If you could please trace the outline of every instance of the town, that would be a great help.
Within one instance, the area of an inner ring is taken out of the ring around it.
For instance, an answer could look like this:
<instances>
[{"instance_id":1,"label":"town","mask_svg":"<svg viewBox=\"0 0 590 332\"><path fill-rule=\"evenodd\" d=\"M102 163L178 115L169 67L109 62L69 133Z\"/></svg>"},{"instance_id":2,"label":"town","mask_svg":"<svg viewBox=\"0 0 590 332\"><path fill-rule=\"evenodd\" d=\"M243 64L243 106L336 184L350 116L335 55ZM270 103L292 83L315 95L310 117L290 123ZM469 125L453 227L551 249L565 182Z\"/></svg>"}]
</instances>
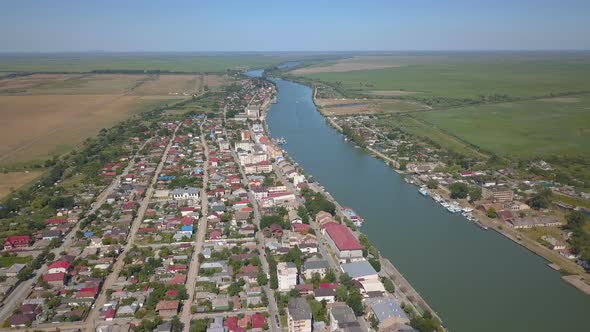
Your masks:
<instances>
[{"instance_id":1,"label":"town","mask_svg":"<svg viewBox=\"0 0 590 332\"><path fill-rule=\"evenodd\" d=\"M584 242L585 231L577 225L590 215L590 210L587 205L588 193L577 190L574 186L550 180L557 173L547 161L539 160L516 167L496 156L487 159L473 151L468 156L459 154L444 146L391 124L391 115L358 115L327 116L327 121L345 135L345 140L349 140L358 147L366 149L405 176L405 181L419 187L418 193L434 200L450 213L462 214L466 219L484 230L492 228L550 261L553 268L561 270L566 274L563 278L586 293L590 293L590 287L581 279L587 279L590 265Z\"/></svg>"},{"instance_id":2,"label":"town","mask_svg":"<svg viewBox=\"0 0 590 332\"><path fill-rule=\"evenodd\" d=\"M35 219L28 228L10 225L11 235L4 239L3 266L0 270L3 301L0 316L5 329L24 328L48 331L191 331L444 331L440 319L390 262L358 230L365 221L350 208L341 206L281 149L284 140L269 138L264 118L277 93L269 81L236 75L232 84L219 93L191 100L188 104L214 104L213 109L205 112L195 110L179 116L169 116L163 108L150 113L140 123L128 122L102 133L97 140L87 142L84 150L69 156L75 170L63 165L61 172L38 187L37 195L48 193L46 199L5 208L14 219Z\"/></svg>"}]
</instances>

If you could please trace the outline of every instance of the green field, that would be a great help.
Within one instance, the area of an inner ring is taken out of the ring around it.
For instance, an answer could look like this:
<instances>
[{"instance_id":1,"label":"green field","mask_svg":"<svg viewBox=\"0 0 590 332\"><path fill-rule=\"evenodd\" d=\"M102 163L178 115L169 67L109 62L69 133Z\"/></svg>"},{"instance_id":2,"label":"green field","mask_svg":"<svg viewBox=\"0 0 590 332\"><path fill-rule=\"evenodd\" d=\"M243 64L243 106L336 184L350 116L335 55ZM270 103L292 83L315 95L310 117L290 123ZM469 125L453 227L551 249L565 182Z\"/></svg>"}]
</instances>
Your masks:
<instances>
[{"instance_id":1,"label":"green field","mask_svg":"<svg viewBox=\"0 0 590 332\"><path fill-rule=\"evenodd\" d=\"M508 156L518 159L536 157L545 157L554 155L569 156L590 155L590 97L586 96L556 98L497 104L465 107L449 110L417 113L412 116L429 123L459 138L484 150L500 155Z\"/></svg>"},{"instance_id":2,"label":"green field","mask_svg":"<svg viewBox=\"0 0 590 332\"><path fill-rule=\"evenodd\" d=\"M273 66L295 58L288 55L238 54L203 55L197 54L111 54L67 54L33 55L29 54L19 55L0 55L0 72L6 71L11 72L19 71L32 72L87 72L95 70L156 70L186 72L221 72L231 69L240 69Z\"/></svg>"},{"instance_id":3,"label":"green field","mask_svg":"<svg viewBox=\"0 0 590 332\"><path fill-rule=\"evenodd\" d=\"M433 97L444 98L477 98L481 95L503 94L517 98L545 96L551 93L557 94L584 91L590 91L590 53L531 53L504 55L481 55L431 56L399 57L399 67L373 70L360 70L344 72L330 72L307 74L302 76L339 85L346 91L354 93L369 93L373 91L398 90L417 92L416 97L429 98Z\"/></svg>"},{"instance_id":4,"label":"green field","mask_svg":"<svg viewBox=\"0 0 590 332\"><path fill-rule=\"evenodd\" d=\"M3 256L1 257L0 258L0 267L4 267L6 268L18 263L19 264L25 264L29 262L33 259L32 256L21 257L17 256Z\"/></svg>"}]
</instances>

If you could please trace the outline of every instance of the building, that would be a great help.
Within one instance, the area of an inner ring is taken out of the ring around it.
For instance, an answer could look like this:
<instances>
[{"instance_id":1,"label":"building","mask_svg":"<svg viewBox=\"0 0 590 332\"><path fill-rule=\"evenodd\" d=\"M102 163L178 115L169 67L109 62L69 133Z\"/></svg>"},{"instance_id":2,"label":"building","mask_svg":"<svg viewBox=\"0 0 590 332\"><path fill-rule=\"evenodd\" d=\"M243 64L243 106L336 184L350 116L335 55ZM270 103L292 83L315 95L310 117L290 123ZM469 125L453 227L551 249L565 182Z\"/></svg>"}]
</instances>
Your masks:
<instances>
[{"instance_id":1,"label":"building","mask_svg":"<svg viewBox=\"0 0 590 332\"><path fill-rule=\"evenodd\" d=\"M22 235L24 236L11 236L7 237L4 243L4 250L21 250L26 249L29 247L30 241L30 236L26 235Z\"/></svg>"},{"instance_id":2,"label":"building","mask_svg":"<svg viewBox=\"0 0 590 332\"><path fill-rule=\"evenodd\" d=\"M302 272L306 279L311 279L314 273L318 273L321 277L325 277L326 272L329 268L329 264L328 261L320 259L309 259L303 263L303 267Z\"/></svg>"},{"instance_id":3,"label":"building","mask_svg":"<svg viewBox=\"0 0 590 332\"><path fill-rule=\"evenodd\" d=\"M482 187L482 197L485 199L489 199L498 202L511 202L514 198L514 192L508 188L500 187Z\"/></svg>"},{"instance_id":4,"label":"building","mask_svg":"<svg viewBox=\"0 0 590 332\"><path fill-rule=\"evenodd\" d=\"M517 229L523 229L537 227L556 227L561 226L561 223L557 217L553 216L540 216L536 217L515 218L509 221L508 225L509 225Z\"/></svg>"},{"instance_id":5,"label":"building","mask_svg":"<svg viewBox=\"0 0 590 332\"><path fill-rule=\"evenodd\" d=\"M294 263L290 262L281 262L277 264L278 287L279 292L288 292L297 285L298 281L298 274L297 269Z\"/></svg>"},{"instance_id":6,"label":"building","mask_svg":"<svg viewBox=\"0 0 590 332\"><path fill-rule=\"evenodd\" d=\"M329 313L330 322L329 331L333 332L336 331L344 331L349 332L358 331L362 331L359 323L353 311L349 306L342 302L335 302L327 305L328 315Z\"/></svg>"},{"instance_id":7,"label":"building","mask_svg":"<svg viewBox=\"0 0 590 332\"><path fill-rule=\"evenodd\" d=\"M374 316L379 323L380 330L386 327L396 324L408 324L410 321L406 314L397 301L392 297L388 296L386 297L382 297L370 298L366 300L366 303L369 308L368 316Z\"/></svg>"},{"instance_id":8,"label":"building","mask_svg":"<svg viewBox=\"0 0 590 332\"><path fill-rule=\"evenodd\" d=\"M354 280L379 280L378 274L377 272L368 261L364 260L360 260L350 263L342 264L341 267L342 272L347 274Z\"/></svg>"},{"instance_id":9,"label":"building","mask_svg":"<svg viewBox=\"0 0 590 332\"><path fill-rule=\"evenodd\" d=\"M200 192L198 188L195 188L190 187L186 188L177 188L170 192L170 197L174 199L175 200L198 200L199 198L199 194Z\"/></svg>"},{"instance_id":10,"label":"building","mask_svg":"<svg viewBox=\"0 0 590 332\"><path fill-rule=\"evenodd\" d=\"M310 306L304 298L291 298L288 303L287 309L288 321L288 332L312 332L312 315Z\"/></svg>"},{"instance_id":11,"label":"building","mask_svg":"<svg viewBox=\"0 0 590 332\"><path fill-rule=\"evenodd\" d=\"M340 262L348 262L363 259L362 251L363 247L347 226L332 222L324 224L324 231L327 236L327 241L334 250Z\"/></svg>"},{"instance_id":12,"label":"building","mask_svg":"<svg viewBox=\"0 0 590 332\"><path fill-rule=\"evenodd\" d=\"M179 301L177 300L163 300L159 302L158 302L156 307L156 311L160 316L164 318L171 317L175 315L177 315L179 305Z\"/></svg>"}]
</instances>

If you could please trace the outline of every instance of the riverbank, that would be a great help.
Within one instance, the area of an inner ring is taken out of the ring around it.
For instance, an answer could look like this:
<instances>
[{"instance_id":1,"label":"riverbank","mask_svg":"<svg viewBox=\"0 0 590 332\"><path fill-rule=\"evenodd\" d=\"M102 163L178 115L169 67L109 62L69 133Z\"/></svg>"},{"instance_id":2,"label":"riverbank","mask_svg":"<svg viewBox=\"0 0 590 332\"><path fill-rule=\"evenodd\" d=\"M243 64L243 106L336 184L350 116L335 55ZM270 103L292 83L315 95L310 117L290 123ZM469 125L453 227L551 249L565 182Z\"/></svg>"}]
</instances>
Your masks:
<instances>
[{"instance_id":1,"label":"riverbank","mask_svg":"<svg viewBox=\"0 0 590 332\"><path fill-rule=\"evenodd\" d=\"M387 277L392 280L396 288L396 295L400 296L403 304L409 305L412 310L422 316L426 311L440 322L443 330L446 331L446 328L442 324L443 321L437 311L433 309L397 268L393 264L390 260L379 254L379 258L381 265L380 275ZM321 193L331 202L336 206L336 216L343 218L347 218L342 205L328 192L320 185L315 182L309 184L310 189ZM362 233L356 228L352 230L357 240ZM268 112L266 108L261 111L265 119ZM308 172L300 166L297 166L312 177L314 175ZM266 122L264 120L264 129L269 132ZM288 154L284 151L286 157L293 160ZM275 86L275 94L279 88ZM326 117L327 121L331 121L330 117ZM334 122L333 125L341 130ZM374 150L370 152L378 152Z\"/></svg>"},{"instance_id":2,"label":"riverbank","mask_svg":"<svg viewBox=\"0 0 590 332\"><path fill-rule=\"evenodd\" d=\"M366 221L362 227L362 231L382 256L390 260L412 285L444 319L446 327L456 332L467 331L491 332L499 330L512 331L532 330L546 332L563 329L584 330L586 325L585 314L590 307L590 298L562 281L560 273L547 267L547 262L495 232L485 232L464 220L462 216L449 213L438 205L418 194L416 188L407 184L404 179L381 161L344 140L342 135L319 113L312 101L313 89L296 83L278 79L274 81L279 90L277 104L272 104L266 120L274 137L285 137L288 143L282 148L330 192L332 196L344 205L352 206Z\"/></svg>"}]
</instances>

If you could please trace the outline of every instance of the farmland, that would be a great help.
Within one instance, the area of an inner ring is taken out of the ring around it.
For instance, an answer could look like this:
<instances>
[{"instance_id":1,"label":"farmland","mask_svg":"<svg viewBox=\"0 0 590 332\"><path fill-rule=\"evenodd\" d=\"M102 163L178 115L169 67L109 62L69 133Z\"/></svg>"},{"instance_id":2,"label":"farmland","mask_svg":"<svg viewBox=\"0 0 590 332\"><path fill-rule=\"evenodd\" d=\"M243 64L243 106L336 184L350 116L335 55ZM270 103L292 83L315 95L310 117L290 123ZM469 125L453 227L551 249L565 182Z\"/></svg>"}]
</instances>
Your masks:
<instances>
[{"instance_id":1,"label":"farmland","mask_svg":"<svg viewBox=\"0 0 590 332\"><path fill-rule=\"evenodd\" d=\"M102 128L106 128L133 115L160 105L169 104L202 92L203 86L203 75L146 75L100 74L36 74L0 80L0 109L2 113L0 138L3 143L0 149L0 164L6 166L24 164L44 159L67 152L88 137L95 135ZM224 79L217 75L207 75L207 82L214 87L223 83Z\"/></svg>"},{"instance_id":2,"label":"farmland","mask_svg":"<svg viewBox=\"0 0 590 332\"><path fill-rule=\"evenodd\" d=\"M319 68L309 68L310 72L302 72L304 77L329 83L339 87L348 94L387 95L390 90L398 94L417 93L417 98L476 98L498 94L506 95L515 98L525 98L546 96L552 93L557 94L584 91L590 91L590 56L586 53L572 53L555 55L542 53L531 55L459 55L454 56L442 55L426 55L410 57L404 56L392 56L388 68L365 70L352 70L345 72L335 72L330 70L330 66L326 66L324 72Z\"/></svg>"},{"instance_id":3,"label":"farmland","mask_svg":"<svg viewBox=\"0 0 590 332\"><path fill-rule=\"evenodd\" d=\"M590 95L580 97L558 98L465 107L450 110L423 112L412 116L429 123L459 138L494 154L510 156L516 158L546 157L552 155L588 155L590 151Z\"/></svg>"},{"instance_id":4,"label":"farmland","mask_svg":"<svg viewBox=\"0 0 590 332\"><path fill-rule=\"evenodd\" d=\"M0 173L0 199L7 195L13 190L23 185L32 181L40 175L42 171L29 171L25 172L14 172Z\"/></svg>"},{"instance_id":5,"label":"farmland","mask_svg":"<svg viewBox=\"0 0 590 332\"><path fill-rule=\"evenodd\" d=\"M362 99L316 99L316 104L321 107L319 109L323 114L332 116L335 115L362 114L391 113L413 111L423 109L425 107L407 101L397 100Z\"/></svg>"},{"instance_id":6,"label":"farmland","mask_svg":"<svg viewBox=\"0 0 590 332\"><path fill-rule=\"evenodd\" d=\"M38 54L24 54L4 55L0 56L0 71L15 72L60 72L77 73L90 72L96 70L111 70L115 71L130 70L140 71L149 70L158 70L162 71L199 73L204 72L223 72L229 69L240 69L273 66L289 60L294 56L283 54L201 54L179 53L175 54L141 53L118 54L100 53L80 53L78 54Z\"/></svg>"}]
</instances>

